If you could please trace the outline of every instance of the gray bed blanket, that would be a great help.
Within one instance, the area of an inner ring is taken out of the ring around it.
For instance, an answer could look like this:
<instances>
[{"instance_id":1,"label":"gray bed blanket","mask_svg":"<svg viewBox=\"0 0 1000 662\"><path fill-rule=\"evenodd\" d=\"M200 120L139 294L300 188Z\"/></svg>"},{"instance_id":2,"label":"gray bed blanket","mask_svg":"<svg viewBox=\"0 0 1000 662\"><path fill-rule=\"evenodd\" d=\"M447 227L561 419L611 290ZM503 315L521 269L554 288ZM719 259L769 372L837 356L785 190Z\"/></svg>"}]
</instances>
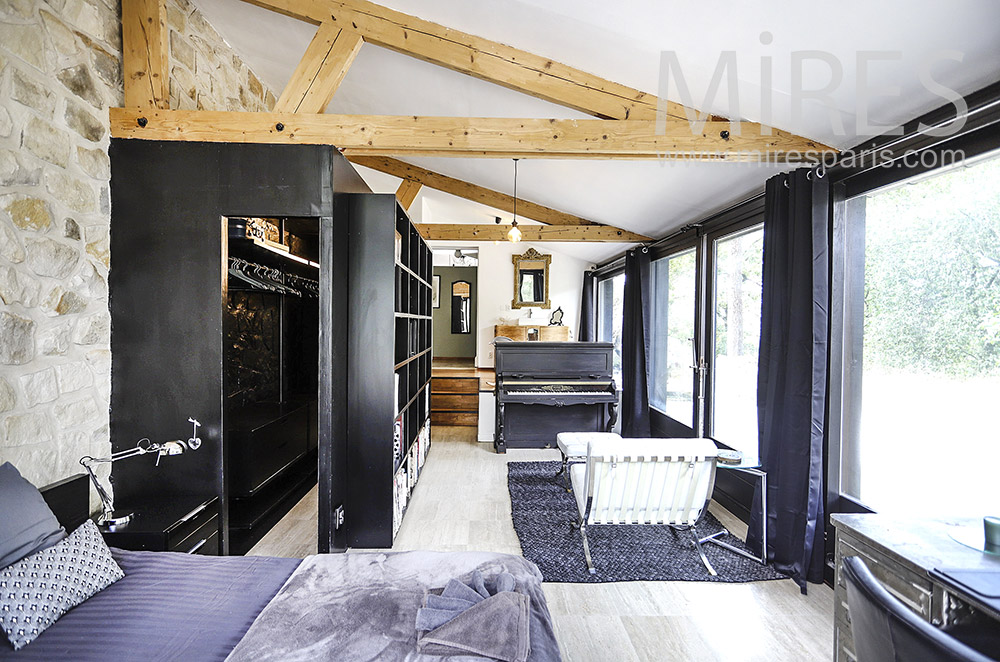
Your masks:
<instances>
[{"instance_id":1,"label":"gray bed blanket","mask_svg":"<svg viewBox=\"0 0 1000 662\"><path fill-rule=\"evenodd\" d=\"M419 653L417 647L416 615L428 593L441 591L452 578L468 583L477 569L488 579L508 571L530 600L530 662L557 662L561 659L541 586L541 575L535 565L518 556L478 552L412 552L392 553L357 553L307 556L254 622L227 659L232 662L336 660L346 662L442 662L468 662L485 658L467 655L444 656Z\"/></svg>"}]
</instances>

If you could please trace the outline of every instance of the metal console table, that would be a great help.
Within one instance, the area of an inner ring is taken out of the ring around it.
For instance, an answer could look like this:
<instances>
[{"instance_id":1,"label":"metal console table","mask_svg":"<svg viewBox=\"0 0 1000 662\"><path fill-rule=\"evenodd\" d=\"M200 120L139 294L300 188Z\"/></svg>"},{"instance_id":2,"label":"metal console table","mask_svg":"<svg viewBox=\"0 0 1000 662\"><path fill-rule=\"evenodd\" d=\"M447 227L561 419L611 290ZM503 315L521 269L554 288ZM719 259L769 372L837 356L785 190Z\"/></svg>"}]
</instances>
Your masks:
<instances>
[{"instance_id":1,"label":"metal console table","mask_svg":"<svg viewBox=\"0 0 1000 662\"><path fill-rule=\"evenodd\" d=\"M744 457L740 464L727 464L720 462L716 463L718 468L738 471L759 478L761 490L761 521L762 525L761 538L761 555L757 557L747 551L735 547L725 542L719 540L716 538L729 532L725 529L700 539L702 543L710 542L725 548L740 555L765 565L767 564L767 473L762 469L759 459L754 457Z\"/></svg>"}]
</instances>

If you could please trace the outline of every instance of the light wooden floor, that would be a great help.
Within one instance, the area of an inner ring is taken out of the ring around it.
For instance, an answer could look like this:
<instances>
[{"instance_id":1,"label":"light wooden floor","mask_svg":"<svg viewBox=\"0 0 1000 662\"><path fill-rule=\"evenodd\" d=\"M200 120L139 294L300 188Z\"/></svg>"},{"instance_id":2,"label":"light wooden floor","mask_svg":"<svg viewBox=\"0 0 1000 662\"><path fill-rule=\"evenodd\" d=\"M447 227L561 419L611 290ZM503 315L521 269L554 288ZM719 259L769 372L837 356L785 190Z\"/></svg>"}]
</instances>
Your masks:
<instances>
[{"instance_id":1,"label":"light wooden floor","mask_svg":"<svg viewBox=\"0 0 1000 662\"><path fill-rule=\"evenodd\" d=\"M716 584L704 582L630 582L599 584L543 584L564 658L567 662L728 660L806 661L831 659L833 643L833 591L826 586L810 585L808 595L803 597L792 581L786 580L745 584ZM480 550L520 554L519 542L512 525L506 479L506 462L558 459L557 450L509 450L505 456L493 453L492 445L475 442L475 428L435 427L432 446L393 550L425 549L447 551ZM316 552L316 493L313 489L249 554L280 556L302 556ZM713 502L712 510L736 535L745 536L745 525Z\"/></svg>"}]
</instances>

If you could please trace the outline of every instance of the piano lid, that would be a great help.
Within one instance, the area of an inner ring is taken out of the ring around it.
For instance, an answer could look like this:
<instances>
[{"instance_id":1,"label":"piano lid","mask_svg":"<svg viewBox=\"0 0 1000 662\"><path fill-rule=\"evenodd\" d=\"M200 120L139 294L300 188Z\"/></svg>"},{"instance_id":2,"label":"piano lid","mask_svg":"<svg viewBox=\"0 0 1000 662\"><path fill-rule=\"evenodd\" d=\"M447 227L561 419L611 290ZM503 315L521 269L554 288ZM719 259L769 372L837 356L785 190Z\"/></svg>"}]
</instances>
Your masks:
<instances>
[{"instance_id":1,"label":"piano lid","mask_svg":"<svg viewBox=\"0 0 1000 662\"><path fill-rule=\"evenodd\" d=\"M549 377L582 378L611 377L613 369L613 358L614 344L609 342L546 342L531 341L497 343L495 347L495 370L498 378L509 376L543 378Z\"/></svg>"}]
</instances>

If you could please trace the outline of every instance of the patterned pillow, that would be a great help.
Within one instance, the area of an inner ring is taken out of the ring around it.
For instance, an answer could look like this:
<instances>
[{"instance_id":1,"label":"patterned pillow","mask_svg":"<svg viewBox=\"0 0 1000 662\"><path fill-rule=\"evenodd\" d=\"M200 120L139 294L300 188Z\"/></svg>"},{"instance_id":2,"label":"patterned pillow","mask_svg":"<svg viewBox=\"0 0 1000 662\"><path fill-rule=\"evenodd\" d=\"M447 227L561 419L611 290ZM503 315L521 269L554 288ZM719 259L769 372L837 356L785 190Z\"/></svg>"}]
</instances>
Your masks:
<instances>
[{"instance_id":1,"label":"patterned pillow","mask_svg":"<svg viewBox=\"0 0 1000 662\"><path fill-rule=\"evenodd\" d=\"M96 525L88 520L64 540L23 559L0 571L0 625L16 651L28 644L69 610L124 576L123 572L113 558Z\"/></svg>"}]
</instances>

